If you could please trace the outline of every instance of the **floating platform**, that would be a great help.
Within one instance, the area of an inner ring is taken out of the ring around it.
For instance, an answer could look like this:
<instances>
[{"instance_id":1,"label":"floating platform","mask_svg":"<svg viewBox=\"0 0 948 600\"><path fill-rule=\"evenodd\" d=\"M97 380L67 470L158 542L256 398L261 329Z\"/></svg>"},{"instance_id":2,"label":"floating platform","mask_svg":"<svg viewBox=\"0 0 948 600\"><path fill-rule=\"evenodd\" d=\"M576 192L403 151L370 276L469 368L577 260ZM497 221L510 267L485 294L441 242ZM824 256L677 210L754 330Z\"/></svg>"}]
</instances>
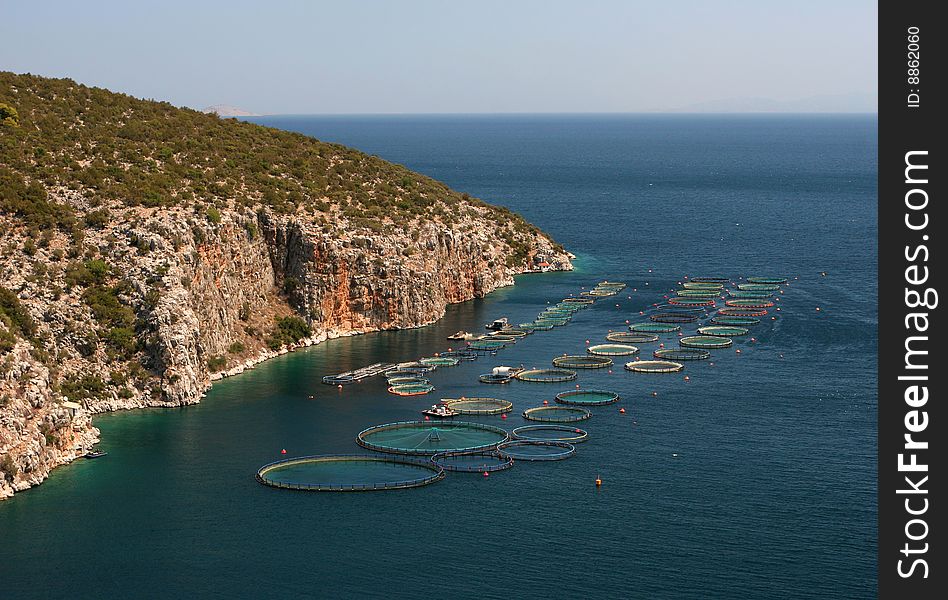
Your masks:
<instances>
[{"instance_id":1,"label":"floating platform","mask_svg":"<svg viewBox=\"0 0 948 600\"><path fill-rule=\"evenodd\" d=\"M361 380L391 371L396 369L395 363L376 363L371 365L354 370L334 375L327 375L322 378L322 383L330 385L345 385L357 382Z\"/></svg>"}]
</instances>

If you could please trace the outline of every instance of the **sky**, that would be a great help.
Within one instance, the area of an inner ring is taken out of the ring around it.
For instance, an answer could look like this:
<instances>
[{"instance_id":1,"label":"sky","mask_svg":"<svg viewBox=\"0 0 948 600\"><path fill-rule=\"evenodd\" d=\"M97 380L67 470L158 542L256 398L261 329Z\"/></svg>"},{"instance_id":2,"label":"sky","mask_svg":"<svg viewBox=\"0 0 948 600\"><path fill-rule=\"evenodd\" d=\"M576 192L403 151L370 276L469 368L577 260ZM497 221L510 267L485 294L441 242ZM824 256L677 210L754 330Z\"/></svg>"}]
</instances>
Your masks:
<instances>
[{"instance_id":1,"label":"sky","mask_svg":"<svg viewBox=\"0 0 948 600\"><path fill-rule=\"evenodd\" d=\"M261 114L630 112L653 111L718 112L724 111L855 112L875 111L877 80L877 7L871 0L569 0L372 0L250 1L110 0L19 2L4 0L0 22L0 70L70 78L86 84L199 109L216 104L233 105Z\"/></svg>"}]
</instances>

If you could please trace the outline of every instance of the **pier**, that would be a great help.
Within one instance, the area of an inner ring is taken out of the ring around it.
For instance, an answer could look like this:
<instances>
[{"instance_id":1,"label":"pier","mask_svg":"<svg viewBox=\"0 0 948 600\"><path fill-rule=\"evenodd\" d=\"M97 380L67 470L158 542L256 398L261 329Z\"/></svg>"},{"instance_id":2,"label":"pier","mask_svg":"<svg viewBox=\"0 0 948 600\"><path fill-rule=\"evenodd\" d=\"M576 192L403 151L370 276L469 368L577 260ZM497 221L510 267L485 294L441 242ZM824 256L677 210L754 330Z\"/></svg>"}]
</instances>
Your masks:
<instances>
[{"instance_id":1,"label":"pier","mask_svg":"<svg viewBox=\"0 0 948 600\"><path fill-rule=\"evenodd\" d=\"M395 369L397 365L393 363L376 363L368 366L335 375L327 375L322 378L323 383L331 385L344 385L357 382L367 378L381 374Z\"/></svg>"}]
</instances>

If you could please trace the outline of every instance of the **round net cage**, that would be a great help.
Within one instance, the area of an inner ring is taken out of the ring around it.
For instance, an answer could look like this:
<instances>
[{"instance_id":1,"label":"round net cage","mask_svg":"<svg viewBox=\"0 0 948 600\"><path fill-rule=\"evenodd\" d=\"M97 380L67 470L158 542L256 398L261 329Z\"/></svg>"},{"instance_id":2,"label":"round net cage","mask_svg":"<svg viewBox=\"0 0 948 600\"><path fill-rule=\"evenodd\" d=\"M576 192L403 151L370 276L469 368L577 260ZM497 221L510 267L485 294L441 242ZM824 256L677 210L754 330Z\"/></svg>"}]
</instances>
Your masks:
<instances>
[{"instance_id":1,"label":"round net cage","mask_svg":"<svg viewBox=\"0 0 948 600\"><path fill-rule=\"evenodd\" d=\"M787 283L787 278L783 277L747 277L747 283L758 284L778 285Z\"/></svg>"},{"instance_id":2,"label":"round net cage","mask_svg":"<svg viewBox=\"0 0 948 600\"><path fill-rule=\"evenodd\" d=\"M720 349L730 347L734 341L727 337L705 336L689 336L679 339L679 345L683 348L716 349Z\"/></svg>"},{"instance_id":3,"label":"round net cage","mask_svg":"<svg viewBox=\"0 0 948 600\"><path fill-rule=\"evenodd\" d=\"M776 284L750 283L742 283L738 285L738 289L744 291L776 291L780 289L780 286Z\"/></svg>"},{"instance_id":4,"label":"round net cage","mask_svg":"<svg viewBox=\"0 0 948 600\"><path fill-rule=\"evenodd\" d=\"M695 277L691 279L691 283L711 283L722 284L726 283L730 280L725 277Z\"/></svg>"},{"instance_id":5,"label":"round net cage","mask_svg":"<svg viewBox=\"0 0 948 600\"><path fill-rule=\"evenodd\" d=\"M547 322L538 322L536 321L528 325L530 325L535 331L548 331L554 328L554 324Z\"/></svg>"},{"instance_id":6,"label":"round net cage","mask_svg":"<svg viewBox=\"0 0 948 600\"><path fill-rule=\"evenodd\" d=\"M447 471L472 473L491 472L505 470L513 466L513 460L500 454L495 450L485 450L487 451L445 452L434 454L430 460L435 466Z\"/></svg>"},{"instance_id":7,"label":"round net cage","mask_svg":"<svg viewBox=\"0 0 948 600\"><path fill-rule=\"evenodd\" d=\"M729 337L742 336L748 334L750 330L738 326L717 325L711 326L701 327L697 329L697 333L704 336L725 337Z\"/></svg>"},{"instance_id":8,"label":"round net cage","mask_svg":"<svg viewBox=\"0 0 948 600\"><path fill-rule=\"evenodd\" d=\"M440 357L429 357L420 359L419 362L426 365L433 365L438 367L445 366L454 366L459 363L459 359L451 357L438 356Z\"/></svg>"},{"instance_id":9,"label":"round net cage","mask_svg":"<svg viewBox=\"0 0 948 600\"><path fill-rule=\"evenodd\" d=\"M575 313L588 307L588 304L579 303L563 301L553 306L555 307L552 308L556 309L569 311L571 313Z\"/></svg>"},{"instance_id":10,"label":"round net cage","mask_svg":"<svg viewBox=\"0 0 948 600\"><path fill-rule=\"evenodd\" d=\"M440 353L440 356L445 357L455 358L464 361L472 361L477 359L477 353L472 351L462 350L460 351L448 351Z\"/></svg>"},{"instance_id":11,"label":"round net cage","mask_svg":"<svg viewBox=\"0 0 948 600\"><path fill-rule=\"evenodd\" d=\"M625 364L625 369L633 372L644 373L673 373L681 371L685 365L674 361L666 360L643 360L630 362Z\"/></svg>"},{"instance_id":12,"label":"round net cage","mask_svg":"<svg viewBox=\"0 0 948 600\"><path fill-rule=\"evenodd\" d=\"M725 302L726 307L749 308L760 309L772 307L775 305L772 301L760 299L732 299Z\"/></svg>"},{"instance_id":13,"label":"round net cage","mask_svg":"<svg viewBox=\"0 0 948 600\"><path fill-rule=\"evenodd\" d=\"M604 356L576 355L566 355L555 357L552 362L554 367L569 369L593 369L609 367L613 364L613 360Z\"/></svg>"},{"instance_id":14,"label":"round net cage","mask_svg":"<svg viewBox=\"0 0 948 600\"><path fill-rule=\"evenodd\" d=\"M400 370L416 373L427 373L436 370L436 365L423 363L419 361L413 361L415 362L402 363L397 365L397 369Z\"/></svg>"},{"instance_id":15,"label":"round net cage","mask_svg":"<svg viewBox=\"0 0 948 600\"><path fill-rule=\"evenodd\" d=\"M483 416L500 414L510 412L513 407L512 403L506 400L495 398L462 398L453 399L446 399L441 402L455 412L460 415Z\"/></svg>"},{"instance_id":16,"label":"round net cage","mask_svg":"<svg viewBox=\"0 0 948 600\"><path fill-rule=\"evenodd\" d=\"M520 440L512 440L499 445L496 450L500 455L514 460L527 461L553 461L566 459L576 453L573 445L567 442L557 441L535 441L522 439Z\"/></svg>"},{"instance_id":17,"label":"round net cage","mask_svg":"<svg viewBox=\"0 0 948 600\"><path fill-rule=\"evenodd\" d=\"M435 390L435 387L429 383L405 383L392 385L388 388L388 392L399 396L414 396L427 394Z\"/></svg>"},{"instance_id":18,"label":"round net cage","mask_svg":"<svg viewBox=\"0 0 948 600\"><path fill-rule=\"evenodd\" d=\"M648 343L658 341L659 336L654 334L648 333L620 332L611 332L606 335L606 341L625 343Z\"/></svg>"},{"instance_id":19,"label":"round net cage","mask_svg":"<svg viewBox=\"0 0 948 600\"><path fill-rule=\"evenodd\" d=\"M625 356L637 354L639 352L639 348L633 345L612 343L614 344L600 344L588 347L587 349L587 353L595 356Z\"/></svg>"},{"instance_id":20,"label":"round net cage","mask_svg":"<svg viewBox=\"0 0 948 600\"><path fill-rule=\"evenodd\" d=\"M523 418L533 421L550 422L559 422L559 423L580 421L588 419L592 416L592 413L586 409L576 406L541 406L527 409L522 413Z\"/></svg>"},{"instance_id":21,"label":"round net cage","mask_svg":"<svg viewBox=\"0 0 948 600\"><path fill-rule=\"evenodd\" d=\"M773 293L768 291L748 290L729 290L728 293L730 298L745 299L768 299L772 297Z\"/></svg>"},{"instance_id":22,"label":"round net cage","mask_svg":"<svg viewBox=\"0 0 948 600\"><path fill-rule=\"evenodd\" d=\"M718 325L751 326L759 324L761 319L750 317L719 315L712 318L711 323Z\"/></svg>"},{"instance_id":23,"label":"round net cage","mask_svg":"<svg viewBox=\"0 0 948 600\"><path fill-rule=\"evenodd\" d=\"M490 352L499 350L505 347L505 342L494 340L476 340L469 343L468 348L471 350L481 352Z\"/></svg>"},{"instance_id":24,"label":"round net cage","mask_svg":"<svg viewBox=\"0 0 948 600\"><path fill-rule=\"evenodd\" d=\"M503 343L505 345L514 344L518 341L519 337L515 336L508 335L505 333L499 333L490 336L488 341Z\"/></svg>"},{"instance_id":25,"label":"round net cage","mask_svg":"<svg viewBox=\"0 0 948 600\"><path fill-rule=\"evenodd\" d=\"M681 361L702 360L710 358L711 354L708 350L695 348L679 348L675 349L661 349L654 351L653 356L658 359L674 361Z\"/></svg>"},{"instance_id":26,"label":"round net cage","mask_svg":"<svg viewBox=\"0 0 948 600\"><path fill-rule=\"evenodd\" d=\"M581 305L584 308L594 303L594 300L587 298L569 297L571 298L564 298L562 302L564 303L575 304Z\"/></svg>"},{"instance_id":27,"label":"round net cage","mask_svg":"<svg viewBox=\"0 0 948 600\"><path fill-rule=\"evenodd\" d=\"M531 333L537 330L537 328L533 322L528 323L521 323L517 325L517 329L523 331Z\"/></svg>"},{"instance_id":28,"label":"round net cage","mask_svg":"<svg viewBox=\"0 0 948 600\"><path fill-rule=\"evenodd\" d=\"M577 372L568 369L530 369L519 372L515 376L518 380L528 382L552 383L570 381L577 379Z\"/></svg>"},{"instance_id":29,"label":"round net cage","mask_svg":"<svg viewBox=\"0 0 948 600\"><path fill-rule=\"evenodd\" d=\"M381 452L410 455L432 455L442 452L457 452L487 450L508 439L507 432L500 428L478 423L462 422L440 422L435 426L425 421L405 421L374 426L361 431L357 437L357 443L364 448Z\"/></svg>"},{"instance_id":30,"label":"round net cage","mask_svg":"<svg viewBox=\"0 0 948 600\"><path fill-rule=\"evenodd\" d=\"M713 282L708 282L690 281L682 284L684 289L701 290L720 290L724 287L723 283Z\"/></svg>"},{"instance_id":31,"label":"round net cage","mask_svg":"<svg viewBox=\"0 0 948 600\"><path fill-rule=\"evenodd\" d=\"M537 424L533 425L527 425L516 428L511 432L511 439L534 441L560 441L575 444L583 442L588 439L588 432L582 429L571 426L551 424Z\"/></svg>"},{"instance_id":32,"label":"round net cage","mask_svg":"<svg viewBox=\"0 0 948 600\"><path fill-rule=\"evenodd\" d=\"M651 321L659 323L675 323L679 324L686 323L691 323L698 320L698 315L684 312L663 312L652 315L649 317Z\"/></svg>"},{"instance_id":33,"label":"round net cage","mask_svg":"<svg viewBox=\"0 0 948 600\"><path fill-rule=\"evenodd\" d=\"M429 380L421 376L415 375L417 376L408 376L388 377L386 382L393 386L397 385L418 384L426 384L430 383Z\"/></svg>"},{"instance_id":34,"label":"round net cage","mask_svg":"<svg viewBox=\"0 0 948 600\"><path fill-rule=\"evenodd\" d=\"M610 391L600 390L572 390L574 391L561 392L555 396L555 401L560 404L586 406L595 406L611 404L619 400L619 394Z\"/></svg>"},{"instance_id":35,"label":"round net cage","mask_svg":"<svg viewBox=\"0 0 948 600\"><path fill-rule=\"evenodd\" d=\"M444 477L444 469L429 462L403 458L367 455L327 455L284 459L264 466L257 471L256 478L262 484L279 488L312 491L367 491L401 489L423 486L438 481Z\"/></svg>"},{"instance_id":36,"label":"round net cage","mask_svg":"<svg viewBox=\"0 0 948 600\"><path fill-rule=\"evenodd\" d=\"M418 377L422 375L419 372L411 370L394 369L385 372L386 378L405 377Z\"/></svg>"},{"instance_id":37,"label":"round net cage","mask_svg":"<svg viewBox=\"0 0 948 600\"><path fill-rule=\"evenodd\" d=\"M716 298L720 292L717 290L685 289L681 289L676 291L676 295L680 297L685 297L711 299Z\"/></svg>"},{"instance_id":38,"label":"round net cage","mask_svg":"<svg viewBox=\"0 0 948 600\"><path fill-rule=\"evenodd\" d=\"M675 306L685 306L692 307L711 306L715 305L713 300L699 298L694 298L676 297L668 299L668 304Z\"/></svg>"},{"instance_id":39,"label":"round net cage","mask_svg":"<svg viewBox=\"0 0 948 600\"><path fill-rule=\"evenodd\" d=\"M533 322L536 324L545 327L549 327L549 328L562 326L566 325L569 321L569 319L561 318L553 318L539 317Z\"/></svg>"},{"instance_id":40,"label":"round net cage","mask_svg":"<svg viewBox=\"0 0 948 600\"><path fill-rule=\"evenodd\" d=\"M506 374L489 373L479 375L478 379L481 383L494 384L507 384L511 380L511 376Z\"/></svg>"},{"instance_id":41,"label":"round net cage","mask_svg":"<svg viewBox=\"0 0 948 600\"><path fill-rule=\"evenodd\" d=\"M661 333L669 333L678 331L682 328L678 325L652 322L650 323L642 323L630 325L629 328L630 332Z\"/></svg>"},{"instance_id":42,"label":"round net cage","mask_svg":"<svg viewBox=\"0 0 948 600\"><path fill-rule=\"evenodd\" d=\"M502 330L501 335L516 338L522 338L527 336L532 332L523 329L517 328L509 328Z\"/></svg>"},{"instance_id":43,"label":"round net cage","mask_svg":"<svg viewBox=\"0 0 948 600\"><path fill-rule=\"evenodd\" d=\"M718 309L715 319L719 316L736 317L759 317L767 315L768 311L765 309L732 307Z\"/></svg>"}]
</instances>

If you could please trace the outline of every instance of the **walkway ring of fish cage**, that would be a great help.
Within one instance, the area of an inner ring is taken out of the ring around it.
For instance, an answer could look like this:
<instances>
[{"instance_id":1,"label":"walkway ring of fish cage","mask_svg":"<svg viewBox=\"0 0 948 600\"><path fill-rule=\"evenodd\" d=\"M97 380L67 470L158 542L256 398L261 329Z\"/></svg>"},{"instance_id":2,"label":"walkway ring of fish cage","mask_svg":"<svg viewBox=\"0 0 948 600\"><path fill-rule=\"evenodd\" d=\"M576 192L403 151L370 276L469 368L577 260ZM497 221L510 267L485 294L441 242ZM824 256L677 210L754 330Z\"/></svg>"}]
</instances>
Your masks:
<instances>
[{"instance_id":1,"label":"walkway ring of fish cage","mask_svg":"<svg viewBox=\"0 0 948 600\"><path fill-rule=\"evenodd\" d=\"M505 384L509 383L511 379L511 375L489 373L485 373L478 376L478 380L482 383L493 384Z\"/></svg>"},{"instance_id":2,"label":"walkway ring of fish cage","mask_svg":"<svg viewBox=\"0 0 948 600\"><path fill-rule=\"evenodd\" d=\"M696 298L675 297L668 300L668 304L675 306L689 306L693 307L706 306L714 306L715 302L711 300Z\"/></svg>"},{"instance_id":3,"label":"walkway ring of fish cage","mask_svg":"<svg viewBox=\"0 0 948 600\"><path fill-rule=\"evenodd\" d=\"M715 289L680 289L676 291L676 295L680 297L691 298L697 298L712 299L718 297L720 291Z\"/></svg>"},{"instance_id":4,"label":"walkway ring of fish cage","mask_svg":"<svg viewBox=\"0 0 948 600\"><path fill-rule=\"evenodd\" d=\"M436 357L429 357L421 358L419 362L426 365L439 367L448 366L455 366L459 363L459 359L451 357L445 357L440 356Z\"/></svg>"},{"instance_id":5,"label":"walkway ring of fish cage","mask_svg":"<svg viewBox=\"0 0 948 600\"><path fill-rule=\"evenodd\" d=\"M780 289L780 286L776 284L752 283L742 283L738 285L738 289L748 291L776 291Z\"/></svg>"},{"instance_id":6,"label":"walkway ring of fish cage","mask_svg":"<svg viewBox=\"0 0 948 600\"><path fill-rule=\"evenodd\" d=\"M787 284L788 279L784 277L760 277L756 276L754 277L748 277L747 280L748 283L757 284L763 284L774 285Z\"/></svg>"},{"instance_id":7,"label":"walkway ring of fish cage","mask_svg":"<svg viewBox=\"0 0 948 600\"><path fill-rule=\"evenodd\" d=\"M649 343L658 341L659 337L658 335L647 333L621 332L611 332L606 335L606 341L625 343Z\"/></svg>"},{"instance_id":8,"label":"walkway ring of fish cage","mask_svg":"<svg viewBox=\"0 0 948 600\"><path fill-rule=\"evenodd\" d=\"M468 349L473 351L482 352L494 352L504 348L506 344L504 342L493 340L494 341L484 340L474 340L468 344Z\"/></svg>"},{"instance_id":9,"label":"walkway ring of fish cage","mask_svg":"<svg viewBox=\"0 0 948 600\"><path fill-rule=\"evenodd\" d=\"M553 358L552 363L554 367L568 369L592 369L605 368L613 365L613 360L604 356L578 355L566 355Z\"/></svg>"},{"instance_id":10,"label":"walkway ring of fish cage","mask_svg":"<svg viewBox=\"0 0 948 600\"><path fill-rule=\"evenodd\" d=\"M482 416L497 415L513 411L513 404L509 401L497 398L476 397L472 398L463 397L455 399L446 399L441 402L459 415Z\"/></svg>"},{"instance_id":11,"label":"walkway ring of fish cage","mask_svg":"<svg viewBox=\"0 0 948 600\"><path fill-rule=\"evenodd\" d=\"M742 336L748 334L749 330L743 327L733 326L711 325L713 326L698 327L697 332L698 334L703 336L726 337L731 337Z\"/></svg>"},{"instance_id":12,"label":"walkway ring of fish cage","mask_svg":"<svg viewBox=\"0 0 948 600\"><path fill-rule=\"evenodd\" d=\"M388 388L388 392L400 396L414 396L427 394L435 390L435 387L429 383L406 383L393 385Z\"/></svg>"},{"instance_id":13,"label":"walkway ring of fish cage","mask_svg":"<svg viewBox=\"0 0 948 600\"><path fill-rule=\"evenodd\" d=\"M723 289L724 285L723 283L713 282L708 282L690 281L682 284L684 289L701 290L719 290Z\"/></svg>"},{"instance_id":14,"label":"walkway ring of fish cage","mask_svg":"<svg viewBox=\"0 0 948 600\"><path fill-rule=\"evenodd\" d=\"M398 376L396 377L388 377L387 382L390 386L414 384L430 384L430 381L426 378L419 376Z\"/></svg>"},{"instance_id":15,"label":"walkway ring of fish cage","mask_svg":"<svg viewBox=\"0 0 948 600\"><path fill-rule=\"evenodd\" d=\"M716 316L748 317L759 317L766 316L769 312L765 309L758 309L746 307L726 307L718 310Z\"/></svg>"},{"instance_id":16,"label":"walkway ring of fish cage","mask_svg":"<svg viewBox=\"0 0 948 600\"><path fill-rule=\"evenodd\" d=\"M424 486L439 481L445 477L445 470L436 465L407 458L371 455L318 455L283 459L270 463L259 468L255 477L259 483L276 488L306 491L335 492L350 492L404 489ZM425 476L387 481L380 481L360 483L344 483L336 481L318 482L301 482L281 481L272 477L274 473L287 468L303 465L319 465L333 463L358 463L383 463L395 467L400 464L405 470L424 470L428 472Z\"/></svg>"},{"instance_id":17,"label":"walkway ring of fish cage","mask_svg":"<svg viewBox=\"0 0 948 600\"><path fill-rule=\"evenodd\" d=\"M577 372L566 369L529 369L517 373L514 377L519 380L524 382L553 383L571 381L577 379Z\"/></svg>"},{"instance_id":18,"label":"walkway ring of fish cage","mask_svg":"<svg viewBox=\"0 0 948 600\"><path fill-rule=\"evenodd\" d=\"M728 294L730 298L739 299L772 299L773 293L768 291L746 290L728 290Z\"/></svg>"},{"instance_id":19,"label":"walkway ring of fish cage","mask_svg":"<svg viewBox=\"0 0 948 600\"><path fill-rule=\"evenodd\" d=\"M500 443L509 439L507 431L490 425L470 422L441 422L436 426L424 421L401 421L373 426L360 431L356 439L357 443L364 448L383 453L419 456L428 456L445 452L472 452L493 449ZM439 443L444 442L442 435L461 433L466 439L477 433L481 438L476 444L468 439L466 445L441 447L433 448L429 446L423 448L423 444ZM395 432L403 432L404 445L396 445L394 441L388 443L371 441L376 437L384 437Z\"/></svg>"},{"instance_id":20,"label":"walkway ring of fish cage","mask_svg":"<svg viewBox=\"0 0 948 600\"><path fill-rule=\"evenodd\" d=\"M652 315L649 317L652 322L674 324L692 323L698 320L698 316L695 314L680 312L664 312Z\"/></svg>"},{"instance_id":21,"label":"walkway ring of fish cage","mask_svg":"<svg viewBox=\"0 0 948 600\"><path fill-rule=\"evenodd\" d=\"M476 352L460 350L458 351L448 351L440 353L440 356L445 357L449 357L456 358L460 360L464 360L471 361L476 360L478 356Z\"/></svg>"},{"instance_id":22,"label":"walkway ring of fish cage","mask_svg":"<svg viewBox=\"0 0 948 600\"><path fill-rule=\"evenodd\" d=\"M419 361L412 361L414 362L401 363L397 365L397 369L400 370L424 374L433 371L437 369L437 365L423 363Z\"/></svg>"},{"instance_id":23,"label":"walkway ring of fish cage","mask_svg":"<svg viewBox=\"0 0 948 600\"><path fill-rule=\"evenodd\" d=\"M658 323L653 322L629 325L629 332L661 333L670 333L678 331L682 328L679 325Z\"/></svg>"},{"instance_id":24,"label":"walkway ring of fish cage","mask_svg":"<svg viewBox=\"0 0 948 600\"><path fill-rule=\"evenodd\" d=\"M568 442L554 441L537 441L520 439L508 441L498 445L497 451L500 455L516 461L553 461L566 459L575 454L575 447Z\"/></svg>"},{"instance_id":25,"label":"walkway ring of fish cage","mask_svg":"<svg viewBox=\"0 0 948 600\"><path fill-rule=\"evenodd\" d=\"M723 315L713 317L710 321L712 324L719 325L750 326L760 324L760 319L752 317L733 316Z\"/></svg>"},{"instance_id":26,"label":"walkway ring of fish cage","mask_svg":"<svg viewBox=\"0 0 948 600\"><path fill-rule=\"evenodd\" d=\"M653 355L656 359L674 361L678 362L683 361L703 360L711 358L711 354L708 350L693 348L673 348L671 349L661 349L654 351Z\"/></svg>"},{"instance_id":27,"label":"walkway ring of fish cage","mask_svg":"<svg viewBox=\"0 0 948 600\"><path fill-rule=\"evenodd\" d=\"M592 414L589 410L574 406L540 406L527 409L522 413L523 418L529 420L533 421L557 423L578 422L591 418Z\"/></svg>"},{"instance_id":28,"label":"walkway ring of fish cage","mask_svg":"<svg viewBox=\"0 0 948 600\"><path fill-rule=\"evenodd\" d=\"M674 373L679 372L684 368L683 364L674 361L666 360L645 360L641 361L633 361L625 364L625 369L633 372L644 373Z\"/></svg>"},{"instance_id":29,"label":"walkway ring of fish cage","mask_svg":"<svg viewBox=\"0 0 948 600\"><path fill-rule=\"evenodd\" d=\"M692 283L712 283L723 284L729 282L729 278L723 277L694 277L690 279Z\"/></svg>"},{"instance_id":30,"label":"walkway ring of fish cage","mask_svg":"<svg viewBox=\"0 0 948 600\"><path fill-rule=\"evenodd\" d=\"M582 429L566 425L548 424L535 424L516 427L511 433L511 439L515 440L538 441L559 441L574 444L585 442L588 438L588 432ZM562 435L555 434L549 437L537 435L541 431L562 433Z\"/></svg>"},{"instance_id":31,"label":"walkway ring of fish cage","mask_svg":"<svg viewBox=\"0 0 948 600\"><path fill-rule=\"evenodd\" d=\"M730 347L734 342L728 337L706 336L690 336L679 339L679 345L683 348L714 349L721 349Z\"/></svg>"},{"instance_id":32,"label":"walkway ring of fish cage","mask_svg":"<svg viewBox=\"0 0 948 600\"><path fill-rule=\"evenodd\" d=\"M629 356L638 354L639 348L634 345L613 343L611 344L600 344L591 346L587 348L587 353L594 356Z\"/></svg>"},{"instance_id":33,"label":"walkway ring of fish cage","mask_svg":"<svg viewBox=\"0 0 948 600\"><path fill-rule=\"evenodd\" d=\"M564 298L562 302L580 304L586 307L592 304L594 304L594 300L587 298L581 298L572 297L568 298Z\"/></svg>"},{"instance_id":34,"label":"walkway ring of fish cage","mask_svg":"<svg viewBox=\"0 0 948 600\"><path fill-rule=\"evenodd\" d=\"M580 390L563 391L555 396L555 401L560 404L586 406L599 406L611 404L617 402L619 398L618 394L614 392L603 390Z\"/></svg>"},{"instance_id":35,"label":"walkway ring of fish cage","mask_svg":"<svg viewBox=\"0 0 948 600\"><path fill-rule=\"evenodd\" d=\"M743 299L732 299L725 302L726 307L747 308L755 308L760 309L769 308L774 306L774 302L767 300Z\"/></svg>"},{"instance_id":36,"label":"walkway ring of fish cage","mask_svg":"<svg viewBox=\"0 0 948 600\"><path fill-rule=\"evenodd\" d=\"M432 455L430 459L431 463L445 471L475 473L501 471L511 468L514 464L513 459L503 456L495 450L484 450L482 451L460 452L443 452ZM463 464L459 461L452 463L452 459L464 459L466 458L482 459L484 462L473 461L473 464Z\"/></svg>"}]
</instances>

